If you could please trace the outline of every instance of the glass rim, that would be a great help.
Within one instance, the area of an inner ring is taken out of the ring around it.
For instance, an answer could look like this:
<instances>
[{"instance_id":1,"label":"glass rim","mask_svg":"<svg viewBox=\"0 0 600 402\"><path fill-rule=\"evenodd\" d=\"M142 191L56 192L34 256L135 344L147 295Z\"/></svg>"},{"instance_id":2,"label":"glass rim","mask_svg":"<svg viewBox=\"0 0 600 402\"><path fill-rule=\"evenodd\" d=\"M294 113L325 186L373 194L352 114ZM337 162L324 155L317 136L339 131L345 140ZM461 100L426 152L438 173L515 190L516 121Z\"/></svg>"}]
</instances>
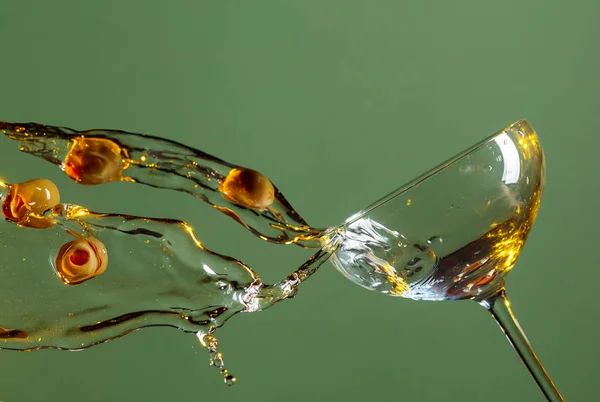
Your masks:
<instances>
[{"instance_id":1,"label":"glass rim","mask_svg":"<svg viewBox=\"0 0 600 402\"><path fill-rule=\"evenodd\" d=\"M345 220L341 226L348 225L363 217L376 208L388 202L399 195L409 190L450 166L480 149L488 143L503 134L518 127L526 127L528 131L537 134L526 118L522 118L509 125L459 153L449 158L430 169L425 173L413 179L387 194L363 209L354 214Z\"/></svg>"}]
</instances>

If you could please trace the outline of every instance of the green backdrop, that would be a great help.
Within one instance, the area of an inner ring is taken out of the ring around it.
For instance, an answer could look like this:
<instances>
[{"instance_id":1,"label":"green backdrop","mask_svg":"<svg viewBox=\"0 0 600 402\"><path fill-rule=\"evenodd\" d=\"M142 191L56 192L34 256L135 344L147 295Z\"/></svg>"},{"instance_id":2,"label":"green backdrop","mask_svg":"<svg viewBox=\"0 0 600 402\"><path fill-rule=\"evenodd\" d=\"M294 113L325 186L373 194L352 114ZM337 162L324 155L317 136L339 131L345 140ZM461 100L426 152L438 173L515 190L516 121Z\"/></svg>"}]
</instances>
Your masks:
<instances>
[{"instance_id":1,"label":"green backdrop","mask_svg":"<svg viewBox=\"0 0 600 402\"><path fill-rule=\"evenodd\" d=\"M36 122L82 128L116 128L168 137L267 174L308 221L315 226L332 225L448 157L522 117L527 117L538 131L547 155L548 180L537 223L508 283L514 309L540 357L568 401L595 401L600 358L598 308L595 298L600 277L596 252L600 187L598 176L600 81L600 3L596 1L522 0L499 1L345 1L315 0L291 1L1 0L0 5L0 120ZM263 312L236 316L218 332L227 366L239 379L235 387L226 387L193 336L171 329L147 329L80 353L44 351L30 353L0 352L0 400L7 402L38 401L304 401L308 400L481 401L543 401L542 396L492 319L473 302L417 302L370 293L346 280L328 263L297 296ZM270 282L296 269L306 255L288 247L265 245L193 198L119 183L97 188L78 187L33 158L18 166L6 165L5 148L0 149L0 176L14 181L44 175L60 181L65 199L99 210L181 218L191 221L209 247L246 261ZM20 256L2 256L4 263Z\"/></svg>"}]
</instances>

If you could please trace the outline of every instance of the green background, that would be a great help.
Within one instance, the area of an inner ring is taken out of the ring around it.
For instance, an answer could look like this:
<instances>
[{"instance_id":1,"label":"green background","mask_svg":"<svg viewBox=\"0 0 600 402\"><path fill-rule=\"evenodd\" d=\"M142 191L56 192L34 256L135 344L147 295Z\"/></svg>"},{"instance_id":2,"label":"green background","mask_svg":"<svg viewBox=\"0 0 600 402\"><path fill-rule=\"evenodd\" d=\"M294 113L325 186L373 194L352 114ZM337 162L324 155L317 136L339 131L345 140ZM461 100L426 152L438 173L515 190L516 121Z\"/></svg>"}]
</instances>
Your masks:
<instances>
[{"instance_id":1,"label":"green background","mask_svg":"<svg viewBox=\"0 0 600 402\"><path fill-rule=\"evenodd\" d=\"M115 128L167 137L267 174L311 225L331 226L431 167L521 117L527 117L539 133L547 156L548 180L538 221L508 283L512 304L532 344L568 401L595 401L600 360L598 309L595 298L600 278L596 253L600 183L598 176L600 81L600 3L596 1L521 0L499 1L223 1L58 1L0 0L0 120L29 121L79 128ZM294 298L263 312L236 316L218 332L226 364L239 381L235 387L226 387L193 336L171 329L147 329L80 353L45 351L30 353L0 352L0 400L5 401L221 401L390 400L407 401L542 401L542 396L492 319L473 302L417 302L370 293L346 280L328 264ZM5 165L3 155L17 152L1 142L0 175L8 181L44 175L60 182L63 199L98 210L184 218L192 222L209 248L246 260L269 283L294 270L307 255L289 247L265 245L192 197L119 183L95 188L77 187L41 162L25 157L18 166ZM3 264L18 256L1 256Z\"/></svg>"}]
</instances>

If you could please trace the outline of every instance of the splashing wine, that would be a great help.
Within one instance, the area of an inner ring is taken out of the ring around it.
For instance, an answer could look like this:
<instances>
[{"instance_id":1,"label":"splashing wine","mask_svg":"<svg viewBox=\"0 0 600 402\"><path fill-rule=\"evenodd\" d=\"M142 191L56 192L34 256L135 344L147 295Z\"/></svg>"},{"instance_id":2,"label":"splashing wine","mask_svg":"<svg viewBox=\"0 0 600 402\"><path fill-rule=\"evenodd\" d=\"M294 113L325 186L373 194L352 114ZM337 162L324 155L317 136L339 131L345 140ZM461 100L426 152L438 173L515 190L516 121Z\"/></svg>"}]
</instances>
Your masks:
<instances>
[{"instance_id":1,"label":"splashing wine","mask_svg":"<svg viewBox=\"0 0 600 402\"><path fill-rule=\"evenodd\" d=\"M513 316L505 291L505 277L513 267L531 229L540 204L545 172L544 156L535 131L524 119L469 149L347 219L342 225L325 229L310 227L267 177L256 171L232 164L198 150L163 138L112 130L76 130L33 123L20 124L0 123L6 137L19 143L19 150L53 163L80 185L97 185L120 181L183 192L194 196L237 222L258 238L279 245L295 244L311 251L312 255L301 267L274 285L264 284L257 273L240 260L211 251L197 238L191 226L184 221L95 212L76 205L58 202L58 193L40 209L31 202L34 193L24 184L0 184L0 197L5 218L0 231L0 244L16 251L28 249L28 257L22 261L6 261L0 268L7 304L0 315L0 348L20 350L55 349L80 350L149 326L169 326L195 333L229 386L237 381L225 367L214 332L236 313L263 310L296 293L300 284L316 272L328 258L344 276L363 287L386 294L419 300L475 300L490 311L517 351L549 401L563 399L538 360ZM17 282L31 284L27 295L15 291Z\"/></svg>"}]
</instances>

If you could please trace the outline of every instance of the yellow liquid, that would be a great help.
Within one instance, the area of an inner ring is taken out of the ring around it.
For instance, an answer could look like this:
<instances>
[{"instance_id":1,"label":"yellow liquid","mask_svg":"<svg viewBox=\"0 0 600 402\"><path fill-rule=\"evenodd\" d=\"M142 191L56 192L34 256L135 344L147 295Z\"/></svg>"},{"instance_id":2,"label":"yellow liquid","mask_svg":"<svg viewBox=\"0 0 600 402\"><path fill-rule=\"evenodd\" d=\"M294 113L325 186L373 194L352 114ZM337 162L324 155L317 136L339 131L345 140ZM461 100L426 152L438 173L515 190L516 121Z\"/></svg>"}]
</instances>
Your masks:
<instances>
[{"instance_id":1,"label":"yellow liquid","mask_svg":"<svg viewBox=\"0 0 600 402\"><path fill-rule=\"evenodd\" d=\"M23 350L53 349L80 350L120 337L142 328L158 326L172 327L195 334L208 350L212 365L219 369L227 384L232 385L236 380L224 366L214 332L235 314L265 309L295 294L300 284L314 273L329 256L334 243L319 250L322 231L309 227L268 179L257 172L242 168L200 151L166 139L113 130L95 130L81 131L32 123L16 124L0 122L0 128L7 138L17 142L19 151L41 158L57 166L76 182L83 185L94 185L122 181L188 193L235 220L256 237L275 244L296 244L306 248L312 257L298 269L272 285L264 284L258 274L241 260L209 250L185 221L91 211L81 206L63 203L50 208L35 218L22 208L23 216L5 216L0 222L0 244L3 248L0 270L0 289L4 301L0 313L0 349ZM65 281L58 263L64 246L76 240L94 238L106 247L108 258L106 269L80 283ZM0 199L5 211L10 211L10 189L19 187L0 182ZM241 172L236 180L229 180L232 172Z\"/></svg>"},{"instance_id":2,"label":"yellow liquid","mask_svg":"<svg viewBox=\"0 0 600 402\"><path fill-rule=\"evenodd\" d=\"M0 128L9 139L19 142L19 150L53 163L79 184L94 185L118 180L188 193L235 220L255 236L272 243L314 249L305 264L272 286L262 282L258 274L240 260L208 250L194 233L193 228L184 221L95 212L73 204L61 204L45 212L41 220L53 223L46 227L23 226L24 221L0 221L0 241L7 255L24 257L0 263L0 289L5 301L0 314L0 348L19 350L55 349L80 350L117 338L144 327L168 326L194 333L208 350L212 365L218 368L229 386L236 380L225 368L214 332L236 313L262 310L296 294L299 285L313 274L330 256L335 266L351 280L371 290L421 300L482 299L501 288L524 243L539 208L542 181L529 183L536 190L523 199L519 186L497 181L497 170L507 166L498 150L503 146L499 139L483 143L466 156L408 187L419 191L401 193L336 228L321 230L309 226L274 185L256 171L251 181L228 180L229 174L244 169L184 145L160 138L111 130L80 131L31 123L13 124L0 122ZM57 252L74 237L94 237L105 245L109 256L106 271L80 284L66 286L57 275ZM520 138L502 138L526 159L538 156L534 134L519 133ZM465 189L477 178L484 178L478 193L492 197L465 196ZM7 200L8 186L0 185L0 202ZM477 161L478 150L490 151ZM442 191L443 183L458 184Z\"/></svg>"},{"instance_id":3,"label":"yellow liquid","mask_svg":"<svg viewBox=\"0 0 600 402\"><path fill-rule=\"evenodd\" d=\"M512 269L530 231L539 209L544 181L544 159L535 133L518 126L513 130L496 135L412 182L348 219L333 235L342 238L340 246L331 259L336 268L352 281L368 289L392 295L421 300L479 299L501 288L506 274Z\"/></svg>"}]
</instances>

